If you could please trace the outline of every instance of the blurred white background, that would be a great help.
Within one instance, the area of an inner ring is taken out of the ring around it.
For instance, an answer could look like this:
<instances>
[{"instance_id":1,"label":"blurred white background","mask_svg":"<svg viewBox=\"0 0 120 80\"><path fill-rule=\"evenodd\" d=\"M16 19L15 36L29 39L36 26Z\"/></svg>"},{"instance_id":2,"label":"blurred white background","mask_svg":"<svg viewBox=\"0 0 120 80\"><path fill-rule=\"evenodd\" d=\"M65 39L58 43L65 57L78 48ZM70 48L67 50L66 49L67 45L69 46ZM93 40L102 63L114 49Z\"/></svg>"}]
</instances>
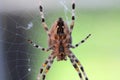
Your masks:
<instances>
[{"instance_id":1,"label":"blurred white background","mask_svg":"<svg viewBox=\"0 0 120 80\"><path fill-rule=\"evenodd\" d=\"M8 11L7 12L11 11L15 11L28 10L35 10L35 8L38 8L39 4L39 2L40 0L0 0L0 12L4 12ZM108 8L106 9L110 8L114 8L112 7L116 8L120 8L120 0L75 0L77 3L77 7L79 4L79 8L88 9L94 9L98 8L96 9L100 8L98 9L104 8ZM51 8L59 7L59 5L57 3L61 1L65 1L63 0L41 0L44 4L45 3L46 6L50 6L48 7ZM69 3L70 2L72 1L70 0L64 0Z\"/></svg>"}]
</instances>

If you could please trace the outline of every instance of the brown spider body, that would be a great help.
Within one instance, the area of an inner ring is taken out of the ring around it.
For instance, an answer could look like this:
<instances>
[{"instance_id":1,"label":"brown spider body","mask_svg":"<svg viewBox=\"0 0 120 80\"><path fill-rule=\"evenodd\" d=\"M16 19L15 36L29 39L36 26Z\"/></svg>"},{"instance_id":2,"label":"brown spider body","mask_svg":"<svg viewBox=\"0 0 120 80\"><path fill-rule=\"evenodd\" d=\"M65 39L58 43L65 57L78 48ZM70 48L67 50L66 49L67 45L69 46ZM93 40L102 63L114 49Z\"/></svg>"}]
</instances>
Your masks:
<instances>
[{"instance_id":1,"label":"brown spider body","mask_svg":"<svg viewBox=\"0 0 120 80\"><path fill-rule=\"evenodd\" d=\"M57 60L59 61L62 60L66 60L66 56L68 55L70 51L68 46L69 46L70 43L71 45L71 35L69 29L67 25L62 19L63 18L60 18L56 21L55 21L49 32L48 43L49 43L49 47L53 46L53 55L56 56L57 56Z\"/></svg>"}]
</instances>

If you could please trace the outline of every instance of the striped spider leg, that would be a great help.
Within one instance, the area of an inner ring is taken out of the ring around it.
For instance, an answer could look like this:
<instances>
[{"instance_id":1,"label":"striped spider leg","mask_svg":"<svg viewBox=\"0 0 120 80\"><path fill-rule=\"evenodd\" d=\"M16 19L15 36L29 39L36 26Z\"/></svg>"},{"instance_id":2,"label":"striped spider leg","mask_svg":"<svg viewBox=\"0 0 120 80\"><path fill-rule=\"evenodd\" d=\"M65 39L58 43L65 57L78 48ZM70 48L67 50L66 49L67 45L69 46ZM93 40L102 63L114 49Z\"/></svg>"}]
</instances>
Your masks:
<instances>
[{"instance_id":1,"label":"striped spider leg","mask_svg":"<svg viewBox=\"0 0 120 80\"><path fill-rule=\"evenodd\" d=\"M71 34L74 26L75 18L75 0L72 0L72 21L70 25L70 32Z\"/></svg>"},{"instance_id":2,"label":"striped spider leg","mask_svg":"<svg viewBox=\"0 0 120 80\"><path fill-rule=\"evenodd\" d=\"M53 46L52 46L48 48L43 48L43 47L38 45L32 41L30 40L27 41L31 44L33 44L31 45L43 51L47 52L51 50L52 50Z\"/></svg>"},{"instance_id":3,"label":"striped spider leg","mask_svg":"<svg viewBox=\"0 0 120 80\"><path fill-rule=\"evenodd\" d=\"M91 35L90 33L86 38L82 40L78 43L73 46L74 45L69 44L70 49L71 48L75 48L79 46L87 40Z\"/></svg>"},{"instance_id":4,"label":"striped spider leg","mask_svg":"<svg viewBox=\"0 0 120 80\"><path fill-rule=\"evenodd\" d=\"M45 80L46 76L46 75L50 69L52 64L53 64L53 63L55 56L54 57L52 52L51 54L45 61L42 65L40 69L40 71L38 75L37 80L40 80L42 76L42 80Z\"/></svg>"},{"instance_id":5,"label":"striped spider leg","mask_svg":"<svg viewBox=\"0 0 120 80\"><path fill-rule=\"evenodd\" d=\"M43 11L43 6L41 4L41 0L39 3L40 6L39 7L41 19L43 27L47 33L47 35L49 30L48 29L47 23L46 25L44 14Z\"/></svg>"},{"instance_id":6,"label":"striped spider leg","mask_svg":"<svg viewBox=\"0 0 120 80\"><path fill-rule=\"evenodd\" d=\"M41 4L41 1L39 2L40 6L39 7L41 19L42 25L44 29L47 33L48 35L49 30L47 25L45 21L44 13L43 12L43 8ZM54 47L52 46L48 48L43 48L43 47L38 45L31 40L29 40L27 41L35 47L43 51L47 51L46 52L52 49Z\"/></svg>"},{"instance_id":7,"label":"striped spider leg","mask_svg":"<svg viewBox=\"0 0 120 80\"><path fill-rule=\"evenodd\" d=\"M75 56L72 52L67 56L69 57L71 62L73 66L76 70L77 71L79 76L81 80L83 80L82 75L80 71L81 70L85 78L85 80L88 80L88 78L85 72L83 67L80 62ZM76 1L72 0L72 21L70 27L70 34L71 34L74 26L75 16L75 2ZM71 48L75 48L78 47L78 46L86 41L91 35L90 33L86 38L80 41L79 43L75 44L75 46L74 46L71 44L69 44L70 49Z\"/></svg>"},{"instance_id":8,"label":"striped spider leg","mask_svg":"<svg viewBox=\"0 0 120 80\"><path fill-rule=\"evenodd\" d=\"M73 66L76 70L77 71L79 76L81 80L83 80L82 74L81 73L82 72L85 78L85 80L88 80L88 78L82 65L80 62L72 52L67 56L69 57L71 62ZM81 69L81 72L80 71Z\"/></svg>"}]
</instances>

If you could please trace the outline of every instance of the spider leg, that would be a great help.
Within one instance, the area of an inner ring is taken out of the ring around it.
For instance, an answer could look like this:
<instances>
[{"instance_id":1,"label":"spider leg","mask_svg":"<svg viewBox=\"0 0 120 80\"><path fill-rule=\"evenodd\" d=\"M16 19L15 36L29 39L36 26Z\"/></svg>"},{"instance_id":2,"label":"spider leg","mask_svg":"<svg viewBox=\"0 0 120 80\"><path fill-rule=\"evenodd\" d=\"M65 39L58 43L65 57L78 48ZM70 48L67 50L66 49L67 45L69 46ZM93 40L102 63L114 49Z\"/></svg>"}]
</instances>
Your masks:
<instances>
[{"instance_id":1,"label":"spider leg","mask_svg":"<svg viewBox=\"0 0 120 80\"><path fill-rule=\"evenodd\" d=\"M30 40L27 41L35 47L43 51L46 51L47 52L49 51L54 47L44 48L34 43Z\"/></svg>"},{"instance_id":2,"label":"spider leg","mask_svg":"<svg viewBox=\"0 0 120 80\"><path fill-rule=\"evenodd\" d=\"M53 60L50 60L49 63L46 68L42 76L42 80L45 80L46 75L50 69L52 64L53 64Z\"/></svg>"},{"instance_id":3,"label":"spider leg","mask_svg":"<svg viewBox=\"0 0 120 80\"><path fill-rule=\"evenodd\" d=\"M43 10L43 5L42 7L41 2L39 2L40 4L39 8L41 17L42 24L44 28L48 35L48 29L47 25L45 21Z\"/></svg>"},{"instance_id":4,"label":"spider leg","mask_svg":"<svg viewBox=\"0 0 120 80\"><path fill-rule=\"evenodd\" d=\"M83 74L85 78L85 80L88 80L88 78L82 65L78 59L77 59L73 53L72 54L71 52L70 57L72 57L73 61L75 61L75 62L79 67Z\"/></svg>"},{"instance_id":5,"label":"spider leg","mask_svg":"<svg viewBox=\"0 0 120 80\"><path fill-rule=\"evenodd\" d=\"M76 1L72 0L72 21L70 25L70 32L71 34L74 26L75 16L75 2Z\"/></svg>"},{"instance_id":6,"label":"spider leg","mask_svg":"<svg viewBox=\"0 0 120 80\"><path fill-rule=\"evenodd\" d=\"M40 71L38 75L37 80L40 80L42 74L44 69L48 63L48 60L47 60L42 64L42 68L41 66Z\"/></svg>"},{"instance_id":7,"label":"spider leg","mask_svg":"<svg viewBox=\"0 0 120 80\"><path fill-rule=\"evenodd\" d=\"M76 46L74 46L70 44L69 47L72 48L76 48L77 47L86 41L91 35L90 33L86 38L82 40L77 44L74 45Z\"/></svg>"},{"instance_id":8,"label":"spider leg","mask_svg":"<svg viewBox=\"0 0 120 80\"><path fill-rule=\"evenodd\" d=\"M40 71L38 75L37 80L40 80L42 76L42 80L45 80L47 72L50 70L51 66L53 63L53 61L55 57L54 58L52 54L51 54L44 63L43 62L41 69L40 67ZM41 77L40 78L40 76L41 76Z\"/></svg>"},{"instance_id":9,"label":"spider leg","mask_svg":"<svg viewBox=\"0 0 120 80\"><path fill-rule=\"evenodd\" d=\"M71 62L73 66L76 70L77 71L79 76L81 80L83 80L82 75L79 68L72 55L68 55L68 57L69 57Z\"/></svg>"}]
</instances>

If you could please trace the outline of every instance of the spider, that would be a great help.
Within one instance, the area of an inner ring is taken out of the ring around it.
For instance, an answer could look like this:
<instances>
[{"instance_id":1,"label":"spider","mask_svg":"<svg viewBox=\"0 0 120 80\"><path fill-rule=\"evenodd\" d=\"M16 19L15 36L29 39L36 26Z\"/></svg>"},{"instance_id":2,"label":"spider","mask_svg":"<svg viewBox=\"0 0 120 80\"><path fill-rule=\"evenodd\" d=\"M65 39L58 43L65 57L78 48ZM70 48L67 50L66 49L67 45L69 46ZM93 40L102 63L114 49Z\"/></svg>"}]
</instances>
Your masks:
<instances>
[{"instance_id":1,"label":"spider","mask_svg":"<svg viewBox=\"0 0 120 80\"><path fill-rule=\"evenodd\" d=\"M86 41L91 35L90 33L85 39L81 40L78 44L74 45L72 45L72 38L71 36L74 25L75 19L75 1L73 0L72 3L72 15L71 19L72 19L70 26L70 29L68 26L65 22L61 17L56 20L53 24L50 30L49 30L45 21L43 10L41 3L39 7L40 11L41 19L43 27L45 30L48 36L48 48L44 48L34 43L33 41L29 40L27 41L35 47L43 51L46 51L47 52L51 50L52 51L48 58L45 61L42 65L40 69L40 71L38 75L37 80L40 80L42 77L42 80L45 80L46 76L46 75L50 69L52 64L53 64L54 59L57 58L57 61L67 60L67 56L68 56L73 66L76 70L81 80L83 80L83 75L85 79L86 80L88 80L88 78L85 72L83 67L80 62L77 58L72 52L70 49L71 48L75 48L77 47Z\"/></svg>"}]
</instances>

